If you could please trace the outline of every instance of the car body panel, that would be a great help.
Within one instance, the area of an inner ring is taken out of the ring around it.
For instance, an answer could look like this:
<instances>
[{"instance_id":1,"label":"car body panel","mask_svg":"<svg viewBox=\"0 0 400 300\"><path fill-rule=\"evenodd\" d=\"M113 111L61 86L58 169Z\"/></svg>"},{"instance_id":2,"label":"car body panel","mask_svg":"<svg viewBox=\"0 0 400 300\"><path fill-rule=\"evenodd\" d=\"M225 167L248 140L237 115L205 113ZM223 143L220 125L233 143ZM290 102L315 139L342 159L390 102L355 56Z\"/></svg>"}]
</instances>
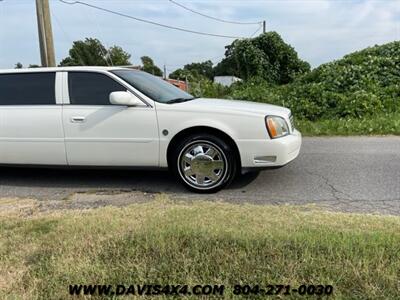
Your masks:
<instances>
[{"instance_id":1,"label":"car body panel","mask_svg":"<svg viewBox=\"0 0 400 300\"><path fill-rule=\"evenodd\" d=\"M168 130L169 136L160 136L160 166L167 166L167 152L168 146L172 138L181 131L191 128L198 127L208 127L222 131L232 138L239 150L241 162L241 166L245 168L256 167L274 167L284 165L295 158L299 154L301 143L301 134L297 131L291 129L291 134L285 137L275 139L271 139L268 133L265 123L265 117L269 115L279 116L285 119L289 126L290 122L289 117L290 113L289 109L273 105L234 100L210 99L200 98L191 101L169 105L167 104L156 103L156 107L157 111L160 130ZM256 158L262 156L275 156L276 158L273 162L269 161L257 161ZM171 122L175 119L181 120L178 122Z\"/></svg>"},{"instance_id":2,"label":"car body panel","mask_svg":"<svg viewBox=\"0 0 400 300\"><path fill-rule=\"evenodd\" d=\"M274 115L282 115L289 114L290 110L286 108L274 105L263 103L254 102L239 100L218 99L212 98L198 98L188 102L182 103L188 105L192 109L196 111L210 112L214 111L219 111L227 113L232 113L237 112L241 114L246 113L260 115L267 115L265 114Z\"/></svg>"},{"instance_id":3,"label":"car body panel","mask_svg":"<svg viewBox=\"0 0 400 300\"><path fill-rule=\"evenodd\" d=\"M196 127L209 127L223 132L233 140L239 150L242 168L275 167L285 165L299 155L301 144L301 134L290 125L290 109L268 104L235 100L209 99L201 98L181 103L169 104L157 103L109 71L120 69L120 67L66 67L64 68L48 68L21 70L5 70L0 73L15 73L56 71L56 95L57 105L47 106L0 106L0 163L51 165L90 166L168 167L167 152L172 138L184 130ZM100 106L70 105L68 91L68 73L73 71L96 72L105 74L126 87L128 91L136 95L143 102L143 106L131 107L112 105ZM274 115L284 118L290 130L289 135L274 139L270 138L265 123L265 117ZM83 122L74 122L74 118L83 118Z\"/></svg>"},{"instance_id":4,"label":"car body panel","mask_svg":"<svg viewBox=\"0 0 400 300\"><path fill-rule=\"evenodd\" d=\"M158 130L156 115L154 108L146 107L126 107L113 105L103 106L66 105L63 109L63 120L65 131L65 146L69 165L108 166L158 166L159 141ZM77 117L84 118L84 122L75 122L73 119Z\"/></svg>"},{"instance_id":5,"label":"car body panel","mask_svg":"<svg viewBox=\"0 0 400 300\"><path fill-rule=\"evenodd\" d=\"M62 106L57 105L29 106L21 106L0 106L0 163L5 164L22 164L63 165L67 163L66 159L64 143L64 137L62 121Z\"/></svg>"}]
</instances>

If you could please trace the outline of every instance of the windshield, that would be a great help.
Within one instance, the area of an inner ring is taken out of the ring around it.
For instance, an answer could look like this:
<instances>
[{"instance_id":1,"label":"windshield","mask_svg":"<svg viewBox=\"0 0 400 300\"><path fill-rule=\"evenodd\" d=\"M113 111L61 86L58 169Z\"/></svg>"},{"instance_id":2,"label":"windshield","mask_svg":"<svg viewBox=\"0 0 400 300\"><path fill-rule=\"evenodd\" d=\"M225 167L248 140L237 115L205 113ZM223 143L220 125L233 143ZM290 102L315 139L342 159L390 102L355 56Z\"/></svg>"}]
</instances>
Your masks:
<instances>
[{"instance_id":1,"label":"windshield","mask_svg":"<svg viewBox=\"0 0 400 300\"><path fill-rule=\"evenodd\" d=\"M160 78L144 72L136 70L127 70L115 70L111 72L116 75L147 96L153 100L158 102L165 103L174 103L186 101L194 99L194 97L188 93L176 87Z\"/></svg>"}]
</instances>

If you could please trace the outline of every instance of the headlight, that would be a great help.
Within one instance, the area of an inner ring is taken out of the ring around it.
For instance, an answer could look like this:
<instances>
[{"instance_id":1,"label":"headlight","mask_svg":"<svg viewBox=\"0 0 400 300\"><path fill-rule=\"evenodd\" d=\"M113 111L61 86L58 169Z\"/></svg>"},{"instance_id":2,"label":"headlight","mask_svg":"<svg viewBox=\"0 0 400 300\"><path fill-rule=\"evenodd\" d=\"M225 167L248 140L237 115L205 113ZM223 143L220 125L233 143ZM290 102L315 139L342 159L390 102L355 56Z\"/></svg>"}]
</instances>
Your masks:
<instances>
[{"instance_id":1,"label":"headlight","mask_svg":"<svg viewBox=\"0 0 400 300\"><path fill-rule=\"evenodd\" d=\"M282 117L274 116L267 116L266 119L266 125L269 134L272 139L281 137L285 136L289 134L289 131L287 123Z\"/></svg>"}]
</instances>

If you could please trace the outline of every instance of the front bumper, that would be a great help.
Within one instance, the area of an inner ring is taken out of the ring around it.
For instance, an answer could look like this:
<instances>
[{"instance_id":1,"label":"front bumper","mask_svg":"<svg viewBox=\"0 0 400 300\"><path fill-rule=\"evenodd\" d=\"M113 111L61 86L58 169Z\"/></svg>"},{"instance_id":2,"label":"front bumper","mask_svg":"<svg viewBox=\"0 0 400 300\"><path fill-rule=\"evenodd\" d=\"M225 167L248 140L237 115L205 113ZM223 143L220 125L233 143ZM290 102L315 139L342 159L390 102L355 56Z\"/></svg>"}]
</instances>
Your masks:
<instances>
[{"instance_id":1,"label":"front bumper","mask_svg":"<svg viewBox=\"0 0 400 300\"><path fill-rule=\"evenodd\" d=\"M241 140L237 141L238 147L240 152L242 168L258 168L279 167L285 165L296 158L300 151L302 139L301 133L295 129L290 135L281 138L264 140Z\"/></svg>"}]
</instances>

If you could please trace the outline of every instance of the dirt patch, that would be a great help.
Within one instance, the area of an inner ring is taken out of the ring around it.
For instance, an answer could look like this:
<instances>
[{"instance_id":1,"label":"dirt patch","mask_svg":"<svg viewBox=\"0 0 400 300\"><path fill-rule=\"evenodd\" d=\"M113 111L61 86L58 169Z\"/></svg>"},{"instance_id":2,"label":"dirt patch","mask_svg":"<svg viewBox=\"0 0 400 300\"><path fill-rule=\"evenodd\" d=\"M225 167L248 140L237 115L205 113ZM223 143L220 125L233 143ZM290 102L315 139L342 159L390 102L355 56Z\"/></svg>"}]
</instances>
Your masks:
<instances>
[{"instance_id":1,"label":"dirt patch","mask_svg":"<svg viewBox=\"0 0 400 300\"><path fill-rule=\"evenodd\" d=\"M149 201L154 200L156 194L152 193L147 193L135 191L131 192L119 191L93 191L91 192L80 192L71 194L66 200L42 202L43 206L41 207L48 210L69 209L86 209L97 208L107 206L113 206L120 207L129 205L135 203L140 203Z\"/></svg>"},{"instance_id":2,"label":"dirt patch","mask_svg":"<svg viewBox=\"0 0 400 300\"><path fill-rule=\"evenodd\" d=\"M0 198L0 217L5 216L29 216L37 213L58 210L77 210L92 209L109 206L121 207L136 203L141 203L154 200L157 194L133 191L93 191L91 192L79 192L69 195L66 199L62 200L39 201L35 199L7 198Z\"/></svg>"},{"instance_id":3,"label":"dirt patch","mask_svg":"<svg viewBox=\"0 0 400 300\"><path fill-rule=\"evenodd\" d=\"M40 205L38 201L33 199L8 198L0 198L0 217L9 216L28 216L33 214L38 211L39 211L39 207Z\"/></svg>"}]
</instances>

